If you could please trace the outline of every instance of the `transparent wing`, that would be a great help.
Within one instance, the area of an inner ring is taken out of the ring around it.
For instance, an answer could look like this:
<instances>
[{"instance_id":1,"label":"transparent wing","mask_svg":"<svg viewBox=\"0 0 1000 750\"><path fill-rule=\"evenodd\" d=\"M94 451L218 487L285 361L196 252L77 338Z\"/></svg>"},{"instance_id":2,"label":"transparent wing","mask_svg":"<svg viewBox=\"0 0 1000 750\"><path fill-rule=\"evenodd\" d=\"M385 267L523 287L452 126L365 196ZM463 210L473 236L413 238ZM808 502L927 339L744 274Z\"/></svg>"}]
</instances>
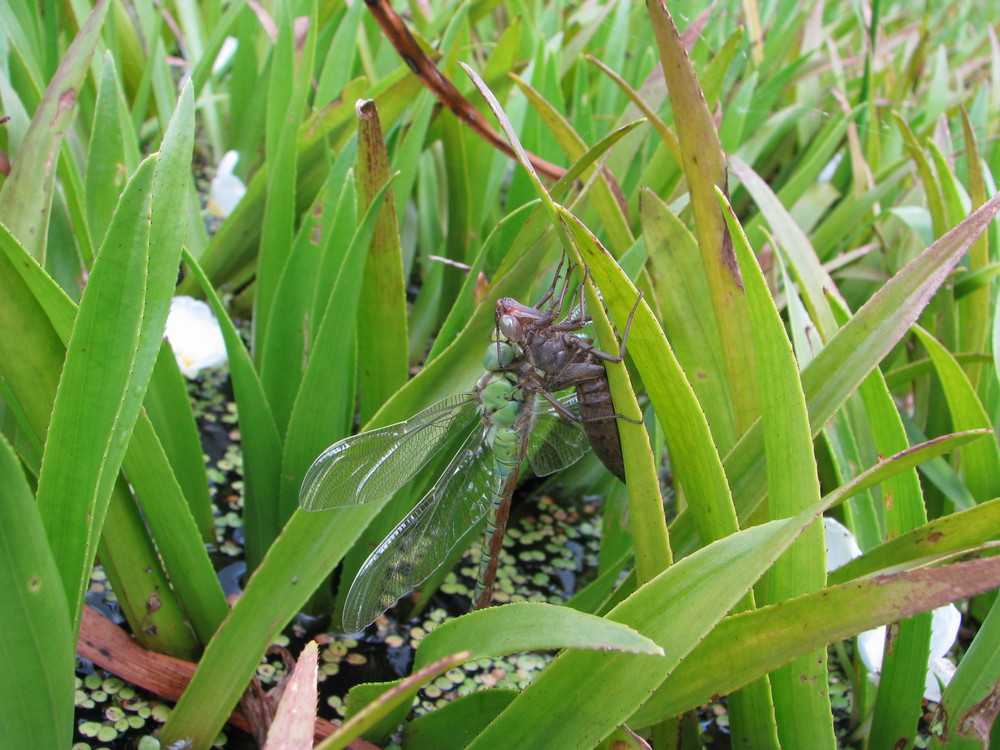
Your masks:
<instances>
[{"instance_id":1,"label":"transparent wing","mask_svg":"<svg viewBox=\"0 0 1000 750\"><path fill-rule=\"evenodd\" d=\"M574 464L588 448L588 439L580 423L566 421L558 416L550 405L538 411L532 425L527 452L528 459L534 473L539 477L546 476ZM578 415L577 399L574 394L558 400L571 412ZM545 400L538 398L538 404L546 404Z\"/></svg>"},{"instance_id":2,"label":"transparent wing","mask_svg":"<svg viewBox=\"0 0 1000 750\"><path fill-rule=\"evenodd\" d=\"M392 493L414 476L447 440L477 417L475 394L467 393L448 397L423 410L404 422L365 432L340 440L329 447L316 459L305 474L299 496L299 503L303 509L312 511L363 504L383 498Z\"/></svg>"},{"instance_id":3,"label":"transparent wing","mask_svg":"<svg viewBox=\"0 0 1000 750\"><path fill-rule=\"evenodd\" d=\"M342 619L345 632L356 632L363 629L402 596L425 580L441 563L459 540L485 515L500 487L500 479L494 474L492 447L486 440L488 431L486 426L472 433L434 486L379 545L363 564L346 597Z\"/></svg>"}]
</instances>

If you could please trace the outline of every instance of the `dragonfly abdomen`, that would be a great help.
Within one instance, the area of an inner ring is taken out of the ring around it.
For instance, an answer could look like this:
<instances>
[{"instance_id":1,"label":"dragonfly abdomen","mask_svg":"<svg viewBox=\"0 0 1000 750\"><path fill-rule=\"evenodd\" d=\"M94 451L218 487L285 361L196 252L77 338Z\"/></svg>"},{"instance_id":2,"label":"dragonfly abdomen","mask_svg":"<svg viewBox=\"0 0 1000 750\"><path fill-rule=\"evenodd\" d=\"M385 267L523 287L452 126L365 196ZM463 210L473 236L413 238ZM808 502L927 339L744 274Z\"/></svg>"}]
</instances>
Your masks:
<instances>
[{"instance_id":1,"label":"dragonfly abdomen","mask_svg":"<svg viewBox=\"0 0 1000 750\"><path fill-rule=\"evenodd\" d=\"M486 608L490 603L504 535L509 514L512 494L516 484L523 455L523 437L514 426L497 428L493 438L494 472L500 481L499 485L500 489L494 500L492 511L488 515L474 599L474 609Z\"/></svg>"},{"instance_id":2,"label":"dragonfly abdomen","mask_svg":"<svg viewBox=\"0 0 1000 750\"><path fill-rule=\"evenodd\" d=\"M580 416L583 421L583 426L594 452L610 472L625 482L624 464L617 421L617 416L611 396L606 374L605 376L579 382L576 386Z\"/></svg>"}]
</instances>

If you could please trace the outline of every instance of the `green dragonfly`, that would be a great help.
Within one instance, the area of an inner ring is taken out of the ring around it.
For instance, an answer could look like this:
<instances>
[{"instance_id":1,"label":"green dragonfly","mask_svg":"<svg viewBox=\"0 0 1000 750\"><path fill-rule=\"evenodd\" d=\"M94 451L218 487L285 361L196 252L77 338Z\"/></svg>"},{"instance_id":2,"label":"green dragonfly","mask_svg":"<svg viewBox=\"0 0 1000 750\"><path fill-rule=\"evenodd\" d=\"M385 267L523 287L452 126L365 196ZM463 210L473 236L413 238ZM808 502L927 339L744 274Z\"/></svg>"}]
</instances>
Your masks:
<instances>
[{"instance_id":1,"label":"green dragonfly","mask_svg":"<svg viewBox=\"0 0 1000 750\"><path fill-rule=\"evenodd\" d=\"M538 476L548 475L575 463L585 452L588 440L578 421L572 419L575 396L558 399L546 392L521 350L498 333L483 357L486 370L472 392L450 396L417 413L407 421L357 434L332 444L314 462L304 477L299 500L303 510L318 511L369 503L388 497L412 478L439 451L461 430L471 432L432 488L374 550L361 567L346 597L341 621L346 632L360 632L403 595L427 579L475 524L491 510L473 607L488 606L511 498L524 457Z\"/></svg>"}]
</instances>

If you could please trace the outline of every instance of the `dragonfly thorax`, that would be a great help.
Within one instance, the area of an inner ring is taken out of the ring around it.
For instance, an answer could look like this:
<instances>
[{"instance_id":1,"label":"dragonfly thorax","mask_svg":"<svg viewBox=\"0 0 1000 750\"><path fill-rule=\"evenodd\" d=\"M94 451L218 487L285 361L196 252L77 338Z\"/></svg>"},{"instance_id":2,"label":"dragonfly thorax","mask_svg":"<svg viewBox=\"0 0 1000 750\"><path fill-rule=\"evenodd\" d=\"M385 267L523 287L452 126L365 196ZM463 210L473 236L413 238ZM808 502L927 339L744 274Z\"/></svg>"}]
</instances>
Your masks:
<instances>
[{"instance_id":1,"label":"dragonfly thorax","mask_svg":"<svg viewBox=\"0 0 1000 750\"><path fill-rule=\"evenodd\" d=\"M516 423L521 413L522 403L519 398L521 391L517 384L516 377L511 373L496 374L490 373L489 378L484 381L480 388L481 409L484 417L493 425L512 426Z\"/></svg>"}]
</instances>

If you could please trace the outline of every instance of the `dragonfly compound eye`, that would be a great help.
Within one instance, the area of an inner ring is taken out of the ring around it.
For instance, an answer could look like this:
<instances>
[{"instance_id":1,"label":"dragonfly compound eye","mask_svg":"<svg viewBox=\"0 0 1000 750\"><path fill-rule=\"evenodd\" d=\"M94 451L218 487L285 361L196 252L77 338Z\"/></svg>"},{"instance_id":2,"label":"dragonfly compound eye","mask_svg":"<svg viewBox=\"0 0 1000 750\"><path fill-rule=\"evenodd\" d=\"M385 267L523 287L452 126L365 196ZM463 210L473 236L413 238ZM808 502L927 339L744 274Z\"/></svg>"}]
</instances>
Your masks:
<instances>
[{"instance_id":1,"label":"dragonfly compound eye","mask_svg":"<svg viewBox=\"0 0 1000 750\"><path fill-rule=\"evenodd\" d=\"M508 338L514 341L518 341L522 336L522 326L519 320L514 316L510 314L497 315L497 324L501 332Z\"/></svg>"},{"instance_id":2,"label":"dragonfly compound eye","mask_svg":"<svg viewBox=\"0 0 1000 750\"><path fill-rule=\"evenodd\" d=\"M483 364L485 369L492 372L496 372L509 365L516 359L518 355L513 346L505 342L498 342L488 347L483 356Z\"/></svg>"}]
</instances>

